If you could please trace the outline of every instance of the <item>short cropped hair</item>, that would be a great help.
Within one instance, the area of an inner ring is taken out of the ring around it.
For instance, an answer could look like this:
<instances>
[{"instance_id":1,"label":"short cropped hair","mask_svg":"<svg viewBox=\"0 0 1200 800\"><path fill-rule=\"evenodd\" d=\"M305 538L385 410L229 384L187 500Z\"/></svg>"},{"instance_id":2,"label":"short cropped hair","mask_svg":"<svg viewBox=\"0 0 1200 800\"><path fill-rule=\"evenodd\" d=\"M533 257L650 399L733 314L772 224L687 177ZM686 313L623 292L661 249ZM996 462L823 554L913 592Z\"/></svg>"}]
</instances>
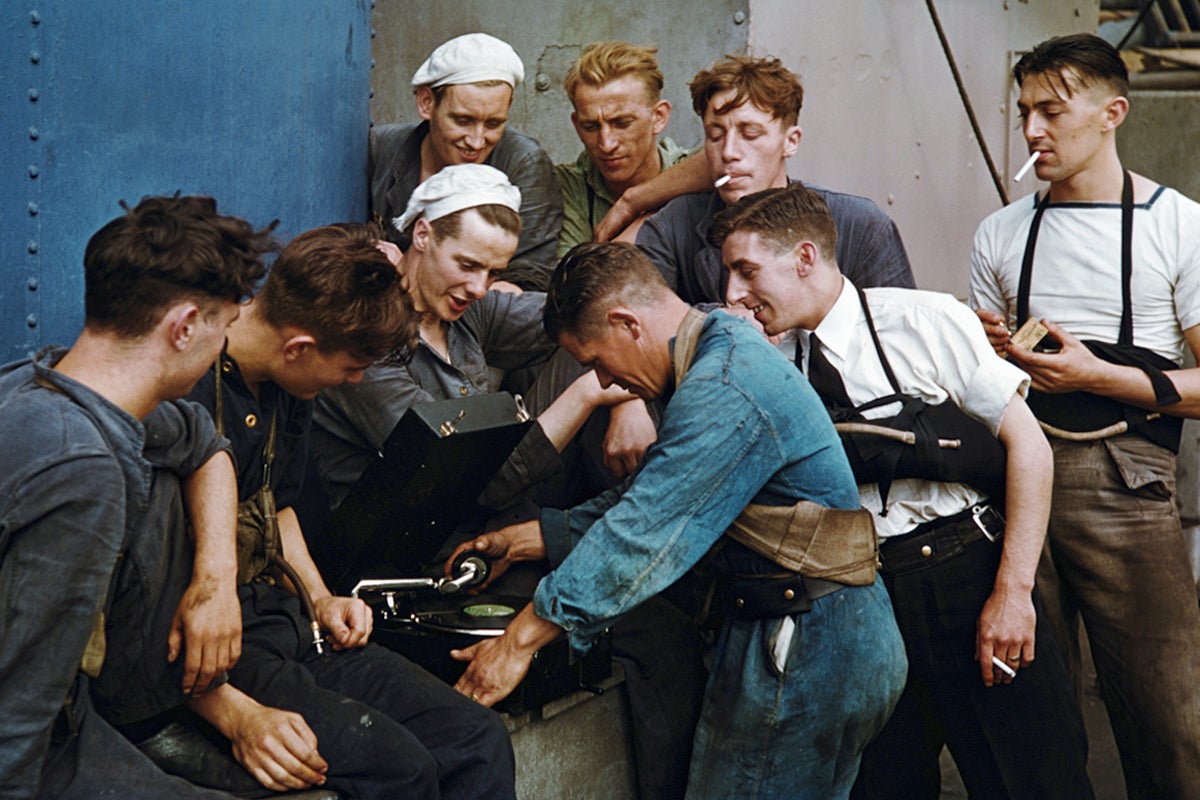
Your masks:
<instances>
[{"instance_id":1,"label":"short cropped hair","mask_svg":"<svg viewBox=\"0 0 1200 800\"><path fill-rule=\"evenodd\" d=\"M386 255L375 246L381 234L374 225L346 224L319 227L298 235L280 252L254 302L265 322L274 327L295 326L312 335L322 353L347 352L362 360L374 360L412 351L417 337L418 317L402 287L399 274Z\"/></svg>"},{"instance_id":2,"label":"short cropped hair","mask_svg":"<svg viewBox=\"0 0 1200 800\"><path fill-rule=\"evenodd\" d=\"M1128 70L1117 49L1103 38L1089 33L1078 33L1049 39L1040 43L1022 57L1013 68L1013 77L1019 87L1028 76L1056 72L1069 96L1072 90L1064 75L1064 70L1071 69L1083 87L1095 82L1106 85L1118 95L1127 97L1130 91Z\"/></svg>"},{"instance_id":3,"label":"short cropped hair","mask_svg":"<svg viewBox=\"0 0 1200 800\"><path fill-rule=\"evenodd\" d=\"M215 200L207 196L146 197L131 210L122 200L123 215L107 223L91 237L84 252L86 325L132 340L147 334L170 305L188 299L203 303L215 301L237 302L251 294L266 270L261 256L278 248L270 234L274 224L259 231L240 218L218 214Z\"/></svg>"},{"instance_id":4,"label":"short cropped hair","mask_svg":"<svg viewBox=\"0 0 1200 800\"><path fill-rule=\"evenodd\" d=\"M795 182L785 188L768 189L745 196L733 205L721 211L716 215L709 233L709 242L719 249L730 235L739 231L756 233L773 246L777 253L787 252L804 240L812 241L825 256L832 260L836 259L837 230L828 206L822 196Z\"/></svg>"},{"instance_id":5,"label":"short cropped hair","mask_svg":"<svg viewBox=\"0 0 1200 800\"><path fill-rule=\"evenodd\" d=\"M722 107L714 110L715 113L724 113L744 104L747 100L788 125L796 125L803 100L803 88L797 76L785 67L779 59L771 57L727 56L698 73L689 84L694 109L698 116L703 117L713 96L728 90L736 92L734 98Z\"/></svg>"},{"instance_id":6,"label":"short cropped hair","mask_svg":"<svg viewBox=\"0 0 1200 800\"><path fill-rule=\"evenodd\" d=\"M634 75L644 84L647 97L652 104L659 101L664 83L664 79L656 58L657 48L650 46L640 46L618 41L603 41L587 45L579 58L570 66L563 83L564 89L573 105L576 91L580 85L599 86L626 75Z\"/></svg>"},{"instance_id":7,"label":"short cropped hair","mask_svg":"<svg viewBox=\"0 0 1200 800\"><path fill-rule=\"evenodd\" d=\"M572 248L559 263L551 279L544 306L543 327L549 338L556 341L563 332L582 339L596 335L600 329L603 312L617 304L643 306L659 302L670 290L657 268L635 244L618 242L584 243Z\"/></svg>"}]
</instances>

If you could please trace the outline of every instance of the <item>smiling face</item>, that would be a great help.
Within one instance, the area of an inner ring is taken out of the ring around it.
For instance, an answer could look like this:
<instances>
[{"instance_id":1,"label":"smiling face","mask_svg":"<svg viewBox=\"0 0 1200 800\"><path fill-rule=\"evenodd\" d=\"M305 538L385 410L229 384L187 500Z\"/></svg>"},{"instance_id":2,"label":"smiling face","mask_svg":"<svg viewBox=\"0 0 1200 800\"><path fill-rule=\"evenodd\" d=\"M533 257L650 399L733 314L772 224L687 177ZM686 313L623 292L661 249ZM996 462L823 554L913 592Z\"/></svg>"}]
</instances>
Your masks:
<instances>
[{"instance_id":1,"label":"smiling face","mask_svg":"<svg viewBox=\"0 0 1200 800\"><path fill-rule=\"evenodd\" d=\"M718 189L721 199L730 206L745 195L766 189L787 186L786 161L798 148L802 133L799 126L786 124L749 101L730 109L723 109L737 94L731 89L713 95L709 101L702 119L704 131L704 150L711 177L714 181L728 174L731 179Z\"/></svg>"},{"instance_id":2,"label":"smiling face","mask_svg":"<svg viewBox=\"0 0 1200 800\"><path fill-rule=\"evenodd\" d=\"M661 168L656 138L666 127L670 114L670 104L663 100L655 101L643 81L637 75L627 74L600 85L580 84L576 87L573 100L575 109L570 118L589 157L600 172L608 188L616 194L657 174Z\"/></svg>"},{"instance_id":3,"label":"smiling face","mask_svg":"<svg viewBox=\"0 0 1200 800\"><path fill-rule=\"evenodd\" d=\"M439 89L439 96L428 86L418 87L416 95L417 108L421 118L429 122L430 128L422 147L427 146L436 170L452 165L471 163L481 164L486 161L504 133L513 94L512 86L499 82L495 85L467 84L449 85Z\"/></svg>"},{"instance_id":4,"label":"smiling face","mask_svg":"<svg viewBox=\"0 0 1200 800\"><path fill-rule=\"evenodd\" d=\"M1073 68L1067 67L1060 72L1046 72L1027 75L1021 83L1018 107L1022 119L1024 136L1031 152L1043 153L1034 166L1038 179L1055 183L1064 183L1084 174L1107 153L1106 148L1113 146L1111 134L1123 119L1127 108L1127 99L1118 95L1104 82L1095 80L1085 85Z\"/></svg>"},{"instance_id":5,"label":"smiling face","mask_svg":"<svg viewBox=\"0 0 1200 800\"><path fill-rule=\"evenodd\" d=\"M773 242L752 231L738 230L727 236L722 247L723 261L728 270L727 304L740 305L750 310L768 335L776 335L796 327L815 328L821 317L817 312L819 305L818 293L804 285L802 260L797 250L780 251Z\"/></svg>"},{"instance_id":6,"label":"smiling face","mask_svg":"<svg viewBox=\"0 0 1200 800\"><path fill-rule=\"evenodd\" d=\"M485 296L496 275L507 266L517 247L518 236L486 221L472 208L461 214L458 234L444 238L438 238L425 218L418 219L413 230L413 248L420 256L406 274L406 285L417 311L431 315L443 322L457 321L471 304Z\"/></svg>"}]
</instances>

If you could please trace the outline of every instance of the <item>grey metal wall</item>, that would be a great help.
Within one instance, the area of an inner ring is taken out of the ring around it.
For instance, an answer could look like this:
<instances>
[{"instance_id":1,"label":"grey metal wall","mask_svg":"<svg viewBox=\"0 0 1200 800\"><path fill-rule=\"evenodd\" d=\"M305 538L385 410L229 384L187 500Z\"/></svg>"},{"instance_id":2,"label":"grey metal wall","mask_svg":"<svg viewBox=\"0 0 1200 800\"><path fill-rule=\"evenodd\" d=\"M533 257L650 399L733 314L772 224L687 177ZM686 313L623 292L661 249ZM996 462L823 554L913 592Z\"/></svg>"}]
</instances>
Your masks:
<instances>
[{"instance_id":1,"label":"grey metal wall","mask_svg":"<svg viewBox=\"0 0 1200 800\"><path fill-rule=\"evenodd\" d=\"M378 33L373 50L377 64L372 77L372 112L375 123L417 120L410 83L413 72L437 45L453 36L482 30L509 42L524 61L527 81L517 89L509 123L516 129L537 139L556 162L573 161L582 148L569 121L571 109L561 84L567 70L588 42L612 39L657 46L665 80L664 97L673 104L673 114L665 134L686 147L700 142L700 127L691 105L686 85L695 73L725 53L745 53L749 22L746 0L706 0L686 3L645 0L612 0L600 3L581 0L458 0L436 3L407 0L378 0L372 21Z\"/></svg>"},{"instance_id":2,"label":"grey metal wall","mask_svg":"<svg viewBox=\"0 0 1200 800\"><path fill-rule=\"evenodd\" d=\"M0 361L11 360L48 343L72 341L82 323L82 253L89 234L120 212L118 200L135 202L145 195L176 192L211 194L220 208L262 225L279 218L281 239L323 222L362 217L365 213L365 175L370 73L370 8L368 0L174 0L5 0L0 17Z\"/></svg>"}]
</instances>

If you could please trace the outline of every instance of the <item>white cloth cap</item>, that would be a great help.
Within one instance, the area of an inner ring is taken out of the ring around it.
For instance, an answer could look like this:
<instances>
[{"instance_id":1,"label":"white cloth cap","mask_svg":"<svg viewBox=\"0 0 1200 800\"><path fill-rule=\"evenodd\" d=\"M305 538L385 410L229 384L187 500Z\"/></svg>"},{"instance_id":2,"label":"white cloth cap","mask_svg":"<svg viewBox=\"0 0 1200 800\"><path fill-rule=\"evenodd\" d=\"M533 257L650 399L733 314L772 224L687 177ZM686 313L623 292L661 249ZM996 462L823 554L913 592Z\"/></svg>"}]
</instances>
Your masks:
<instances>
[{"instance_id":1,"label":"white cloth cap","mask_svg":"<svg viewBox=\"0 0 1200 800\"><path fill-rule=\"evenodd\" d=\"M393 219L393 226L401 233L422 214L429 222L461 210L483 205L499 204L519 213L521 200L520 190L511 184L504 172L483 164L462 164L445 167L423 182L413 191L403 215Z\"/></svg>"},{"instance_id":2,"label":"white cloth cap","mask_svg":"<svg viewBox=\"0 0 1200 800\"><path fill-rule=\"evenodd\" d=\"M485 33L474 33L458 36L438 46L414 74L411 83L414 88L426 85L433 87L497 80L504 81L515 88L524 79L524 68L521 59L508 43Z\"/></svg>"}]
</instances>

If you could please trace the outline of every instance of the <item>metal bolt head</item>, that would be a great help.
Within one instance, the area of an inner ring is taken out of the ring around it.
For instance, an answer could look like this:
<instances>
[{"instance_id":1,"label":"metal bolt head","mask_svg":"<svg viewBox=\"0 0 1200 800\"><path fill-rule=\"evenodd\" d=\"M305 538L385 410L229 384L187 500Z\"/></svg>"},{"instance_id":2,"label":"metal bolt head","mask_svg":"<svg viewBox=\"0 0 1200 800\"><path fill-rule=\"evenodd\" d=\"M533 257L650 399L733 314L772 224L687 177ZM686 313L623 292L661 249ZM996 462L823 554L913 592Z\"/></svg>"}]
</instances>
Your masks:
<instances>
[{"instance_id":1,"label":"metal bolt head","mask_svg":"<svg viewBox=\"0 0 1200 800\"><path fill-rule=\"evenodd\" d=\"M32 277L27 281L27 286L30 291L36 291L39 287L39 281L37 277Z\"/></svg>"},{"instance_id":2,"label":"metal bolt head","mask_svg":"<svg viewBox=\"0 0 1200 800\"><path fill-rule=\"evenodd\" d=\"M28 252L32 254L36 254L39 250L39 243L35 240L30 240L27 245Z\"/></svg>"},{"instance_id":3,"label":"metal bolt head","mask_svg":"<svg viewBox=\"0 0 1200 800\"><path fill-rule=\"evenodd\" d=\"M536 91L543 92L547 90L551 87L551 82L550 77L543 73L539 73L536 78L535 83Z\"/></svg>"},{"instance_id":4,"label":"metal bolt head","mask_svg":"<svg viewBox=\"0 0 1200 800\"><path fill-rule=\"evenodd\" d=\"M35 328L38 323L38 319L35 314L31 314L27 316L26 321L27 326L31 328Z\"/></svg>"},{"instance_id":5,"label":"metal bolt head","mask_svg":"<svg viewBox=\"0 0 1200 800\"><path fill-rule=\"evenodd\" d=\"M733 16L733 20L736 25L742 25L746 20L746 16L743 11L739 10Z\"/></svg>"},{"instance_id":6,"label":"metal bolt head","mask_svg":"<svg viewBox=\"0 0 1200 800\"><path fill-rule=\"evenodd\" d=\"M40 14L37 10L33 10L30 14L30 18L31 24L35 26L40 24L42 18Z\"/></svg>"}]
</instances>

